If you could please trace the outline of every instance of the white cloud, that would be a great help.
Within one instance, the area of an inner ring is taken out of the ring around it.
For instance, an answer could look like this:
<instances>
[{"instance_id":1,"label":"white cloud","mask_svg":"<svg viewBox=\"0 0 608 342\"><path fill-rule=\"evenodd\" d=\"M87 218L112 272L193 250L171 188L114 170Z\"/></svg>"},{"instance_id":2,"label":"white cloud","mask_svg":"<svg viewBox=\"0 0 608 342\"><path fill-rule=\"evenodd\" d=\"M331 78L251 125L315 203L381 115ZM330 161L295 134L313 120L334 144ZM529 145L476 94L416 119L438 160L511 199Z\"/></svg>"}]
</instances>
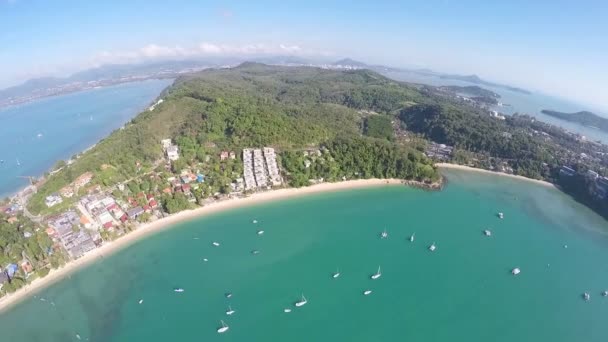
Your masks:
<instances>
[{"instance_id":1,"label":"white cloud","mask_svg":"<svg viewBox=\"0 0 608 342\"><path fill-rule=\"evenodd\" d=\"M149 44L141 48L131 51L104 51L96 55L92 60L92 65L98 65L112 63L133 63L152 59L175 58L204 57L205 56L239 56L262 55L300 55L298 56L327 55L331 53L302 48L298 45L284 44L261 44L263 43L238 45L230 44L218 44L207 42L203 42L194 47L172 46L166 46L155 44Z\"/></svg>"}]
</instances>

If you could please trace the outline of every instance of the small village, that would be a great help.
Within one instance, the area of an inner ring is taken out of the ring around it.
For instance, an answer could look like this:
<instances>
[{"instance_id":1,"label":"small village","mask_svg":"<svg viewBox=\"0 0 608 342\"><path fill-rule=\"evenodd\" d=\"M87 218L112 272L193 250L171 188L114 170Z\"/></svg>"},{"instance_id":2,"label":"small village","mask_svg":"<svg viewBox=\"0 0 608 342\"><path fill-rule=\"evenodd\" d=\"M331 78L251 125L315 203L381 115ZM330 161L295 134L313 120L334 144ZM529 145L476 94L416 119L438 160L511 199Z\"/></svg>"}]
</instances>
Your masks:
<instances>
[{"instance_id":1,"label":"small village","mask_svg":"<svg viewBox=\"0 0 608 342\"><path fill-rule=\"evenodd\" d=\"M183 168L177 172L173 167L175 162L180 160L180 148L169 139L165 139L160 142L165 158L157 163L161 171L150 171L132 179L108 186L103 186L95 182L96 173L86 172L79 176L69 185L46 197L44 203L50 213L42 217L38 217L40 223L32 232L28 231L23 232L25 239L42 232L53 242L47 251L49 255L60 251L69 259L74 260L122 235L136 229L143 228L145 223L154 221L182 210L189 209L232 198L244 197L255 192L264 191L283 186L283 180L274 148L269 147L257 148L246 148L242 150L242 159L237 158L237 152L222 150L215 156L208 156L204 159L209 162L217 158L219 169L231 170L229 182L221 186L219 190L211 192L213 187L205 184L211 180L204 172L204 162L200 170L194 170L190 167ZM25 252L20 265L13 263L0 266L0 289L18 273L23 273L25 280L36 271ZM24 214L28 211L15 200L0 209L8 217L9 223L28 220ZM162 204L162 198L165 198L165 209ZM51 265L42 265L44 269ZM109 165L101 168L109 169ZM57 211L56 207L64 210Z\"/></svg>"}]
</instances>

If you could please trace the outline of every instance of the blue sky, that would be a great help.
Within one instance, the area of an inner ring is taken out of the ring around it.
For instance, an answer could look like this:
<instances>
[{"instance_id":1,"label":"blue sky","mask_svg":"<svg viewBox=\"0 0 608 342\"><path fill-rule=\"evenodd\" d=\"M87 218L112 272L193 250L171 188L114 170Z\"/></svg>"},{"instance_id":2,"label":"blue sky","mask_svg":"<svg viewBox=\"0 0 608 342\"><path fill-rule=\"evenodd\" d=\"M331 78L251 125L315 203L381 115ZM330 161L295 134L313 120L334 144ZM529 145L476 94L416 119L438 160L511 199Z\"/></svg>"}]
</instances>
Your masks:
<instances>
[{"instance_id":1,"label":"blue sky","mask_svg":"<svg viewBox=\"0 0 608 342\"><path fill-rule=\"evenodd\" d=\"M37 76L62 75L104 63L131 63L152 59L188 58L209 55L279 54L337 58L348 56L368 62L400 66L425 67L440 71L466 74L475 73L484 78L541 91L574 100L593 108L608 109L608 22L608 1L523 0L493 1L478 0L370 1L364 4L353 1L265 1L261 0L239 1L137 1L0 0L0 87L9 86Z\"/></svg>"}]
</instances>

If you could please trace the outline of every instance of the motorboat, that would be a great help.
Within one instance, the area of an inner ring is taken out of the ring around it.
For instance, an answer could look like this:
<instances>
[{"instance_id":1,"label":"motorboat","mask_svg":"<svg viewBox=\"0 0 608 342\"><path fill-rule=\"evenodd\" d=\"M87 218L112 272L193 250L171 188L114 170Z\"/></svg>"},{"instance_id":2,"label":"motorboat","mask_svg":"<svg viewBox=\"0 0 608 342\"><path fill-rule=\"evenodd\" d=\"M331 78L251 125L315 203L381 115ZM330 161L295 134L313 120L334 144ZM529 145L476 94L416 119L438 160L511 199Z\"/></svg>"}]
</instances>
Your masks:
<instances>
[{"instance_id":1,"label":"motorboat","mask_svg":"<svg viewBox=\"0 0 608 342\"><path fill-rule=\"evenodd\" d=\"M219 242L215 242L215 241L212 243L214 247L215 245L216 247L221 245L220 244Z\"/></svg>"},{"instance_id":2,"label":"motorboat","mask_svg":"<svg viewBox=\"0 0 608 342\"><path fill-rule=\"evenodd\" d=\"M585 301L589 301L590 299L590 294L586 292L583 294L583 298Z\"/></svg>"},{"instance_id":3,"label":"motorboat","mask_svg":"<svg viewBox=\"0 0 608 342\"><path fill-rule=\"evenodd\" d=\"M258 232L257 230L257 235L263 235L264 234L264 230L259 230Z\"/></svg>"},{"instance_id":4,"label":"motorboat","mask_svg":"<svg viewBox=\"0 0 608 342\"><path fill-rule=\"evenodd\" d=\"M519 268L515 268L510 272L514 275L518 275L521 271Z\"/></svg>"},{"instance_id":5,"label":"motorboat","mask_svg":"<svg viewBox=\"0 0 608 342\"><path fill-rule=\"evenodd\" d=\"M302 297L301 300L295 303L296 308L297 307L300 307L306 304L307 304L307 300L303 294L302 293Z\"/></svg>"},{"instance_id":6,"label":"motorboat","mask_svg":"<svg viewBox=\"0 0 608 342\"><path fill-rule=\"evenodd\" d=\"M372 278L370 279L375 280L381 277L381 275L382 275L380 266L379 265L377 272L370 277Z\"/></svg>"},{"instance_id":7,"label":"motorboat","mask_svg":"<svg viewBox=\"0 0 608 342\"><path fill-rule=\"evenodd\" d=\"M429 246L429 250L432 252L436 250L436 246L434 242L433 241L432 245Z\"/></svg>"},{"instance_id":8,"label":"motorboat","mask_svg":"<svg viewBox=\"0 0 608 342\"><path fill-rule=\"evenodd\" d=\"M258 250L253 250L252 249L251 254L256 255L260 253L260 251Z\"/></svg>"},{"instance_id":9,"label":"motorboat","mask_svg":"<svg viewBox=\"0 0 608 342\"><path fill-rule=\"evenodd\" d=\"M232 297L232 293L228 292L226 293L225 294L226 299L227 298L231 298Z\"/></svg>"},{"instance_id":10,"label":"motorboat","mask_svg":"<svg viewBox=\"0 0 608 342\"><path fill-rule=\"evenodd\" d=\"M410 236L409 240L410 242L414 242L415 237L415 233L414 233Z\"/></svg>"},{"instance_id":11,"label":"motorboat","mask_svg":"<svg viewBox=\"0 0 608 342\"><path fill-rule=\"evenodd\" d=\"M484 235L490 237L492 234L493 233L489 230L484 230Z\"/></svg>"},{"instance_id":12,"label":"motorboat","mask_svg":"<svg viewBox=\"0 0 608 342\"><path fill-rule=\"evenodd\" d=\"M499 218L502 219L504 218L504 214L501 212L499 212L498 215Z\"/></svg>"},{"instance_id":13,"label":"motorboat","mask_svg":"<svg viewBox=\"0 0 608 342\"><path fill-rule=\"evenodd\" d=\"M362 293L367 296L368 295L372 293L372 290L366 290Z\"/></svg>"},{"instance_id":14,"label":"motorboat","mask_svg":"<svg viewBox=\"0 0 608 342\"><path fill-rule=\"evenodd\" d=\"M286 313L290 313L292 310L289 308L285 308L284 311Z\"/></svg>"},{"instance_id":15,"label":"motorboat","mask_svg":"<svg viewBox=\"0 0 608 342\"><path fill-rule=\"evenodd\" d=\"M229 326L225 324L223 320L221 322L222 327L218 328L217 331L219 333L223 333L229 330Z\"/></svg>"},{"instance_id":16,"label":"motorboat","mask_svg":"<svg viewBox=\"0 0 608 342\"><path fill-rule=\"evenodd\" d=\"M257 224L258 222L258 221L254 219L252 222L253 224Z\"/></svg>"},{"instance_id":17,"label":"motorboat","mask_svg":"<svg viewBox=\"0 0 608 342\"><path fill-rule=\"evenodd\" d=\"M183 288L174 288L174 292L181 293L185 291Z\"/></svg>"},{"instance_id":18,"label":"motorboat","mask_svg":"<svg viewBox=\"0 0 608 342\"><path fill-rule=\"evenodd\" d=\"M339 269L337 269L337 270L332 276L334 279L339 277L340 275Z\"/></svg>"},{"instance_id":19,"label":"motorboat","mask_svg":"<svg viewBox=\"0 0 608 342\"><path fill-rule=\"evenodd\" d=\"M141 304L142 304L144 300L142 299L140 299L138 303Z\"/></svg>"},{"instance_id":20,"label":"motorboat","mask_svg":"<svg viewBox=\"0 0 608 342\"><path fill-rule=\"evenodd\" d=\"M226 310L226 315L231 315L235 313L235 310L232 309L230 305L227 311Z\"/></svg>"}]
</instances>

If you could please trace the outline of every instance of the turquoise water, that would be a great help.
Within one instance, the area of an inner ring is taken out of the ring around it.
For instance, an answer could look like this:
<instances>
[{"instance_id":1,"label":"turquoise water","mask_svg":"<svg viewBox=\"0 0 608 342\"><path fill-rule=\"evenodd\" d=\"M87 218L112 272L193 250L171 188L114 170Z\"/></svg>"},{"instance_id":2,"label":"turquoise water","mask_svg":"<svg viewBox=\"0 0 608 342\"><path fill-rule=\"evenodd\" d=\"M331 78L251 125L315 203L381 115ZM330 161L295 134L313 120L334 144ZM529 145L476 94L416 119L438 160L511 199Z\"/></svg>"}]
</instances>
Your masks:
<instances>
[{"instance_id":1,"label":"turquoise water","mask_svg":"<svg viewBox=\"0 0 608 342\"><path fill-rule=\"evenodd\" d=\"M608 300L599 294L608 287L608 240L605 221L553 189L495 176L449 171L449 185L443 192L430 192L394 186L326 193L233 210L209 216L152 236L71 276L0 316L1 341L76 341L75 333L91 341L441 341L607 341ZM221 318L231 327L223 336L216 333ZM309 304L296 309L293 305L304 292ZM381 264L383 275L378 281L369 278ZM585 290L592 294L590 303L580 299ZM515 277L509 273L512 268L520 266L522 273ZM378 236L386 227L390 238L383 240ZM224 314L229 304L236 312L232 317ZM435 241L438 249L431 254L426 248ZM331 277L338 266L342 275L337 280ZM482 229L492 229L492 237L483 236ZM504 211L505 220L496 218L496 211ZM417 239L411 244L407 238L415 231ZM182 294L172 292L175 286L186 289ZM374 291L369 297L361 294L366 288ZM256 234L258 229L265 229L263 237ZM212 247L213 240L221 243L221 247ZM287 307L294 309L290 314L282 311ZM224 292L234 293L228 300ZM249 253L257 248L259 255Z\"/></svg>"},{"instance_id":2,"label":"turquoise water","mask_svg":"<svg viewBox=\"0 0 608 342\"><path fill-rule=\"evenodd\" d=\"M499 112L510 115L516 113L524 113L536 117L542 121L579 133L593 140L599 140L608 144L608 134L600 130L574 123L561 120L541 113L543 109L555 110L565 112L577 112L583 110L589 110L603 116L608 116L608 115L580 104L575 103L562 99L539 93L527 94L511 91L503 88L481 85L480 86L490 90L501 95L501 102L508 104L509 106L494 107L493 109ZM439 86L449 85L466 86L477 85L472 83L457 80L443 79L439 77L422 75L410 72L387 72L386 76L400 81L409 82Z\"/></svg>"},{"instance_id":3,"label":"turquoise water","mask_svg":"<svg viewBox=\"0 0 608 342\"><path fill-rule=\"evenodd\" d=\"M5 160L0 165L0 196L8 195L27 185L27 180L17 176L40 176L61 159L67 159L94 144L114 130L120 127L152 102L172 81L168 80L151 80L119 85L48 98L27 104L0 110L0 159Z\"/></svg>"}]
</instances>

